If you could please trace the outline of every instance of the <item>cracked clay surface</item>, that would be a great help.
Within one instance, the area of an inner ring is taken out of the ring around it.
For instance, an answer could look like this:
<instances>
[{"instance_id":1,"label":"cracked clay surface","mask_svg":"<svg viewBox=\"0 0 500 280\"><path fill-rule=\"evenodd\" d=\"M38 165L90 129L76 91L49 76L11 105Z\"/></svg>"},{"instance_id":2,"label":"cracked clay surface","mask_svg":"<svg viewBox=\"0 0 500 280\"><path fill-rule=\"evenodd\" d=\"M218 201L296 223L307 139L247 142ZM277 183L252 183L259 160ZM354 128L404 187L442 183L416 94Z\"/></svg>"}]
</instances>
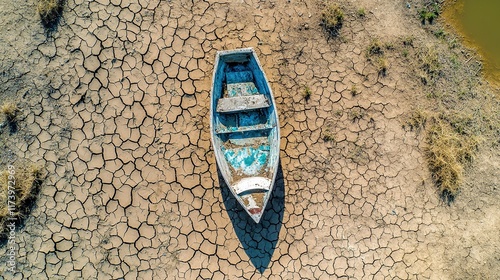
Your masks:
<instances>
[{"instance_id":1,"label":"cracked clay surface","mask_svg":"<svg viewBox=\"0 0 500 280\"><path fill-rule=\"evenodd\" d=\"M47 176L35 207L18 235L17 273L2 272L1 279L297 279L457 279L456 271L481 269L486 277L499 274L498 200L498 183L479 179L480 196L467 185L456 203L448 207L439 198L426 168L420 135L403 129L399 118L414 102L414 82L399 63L382 77L364 55L371 37L395 38L410 33L427 37L400 1L344 1L347 11L342 40L329 40L319 24L321 4L315 1L140 1L128 0L66 1L60 26L53 34L46 35L39 23L32 1L13 7L1 0L0 17L11 19L3 23L0 44L1 87L7 97L24 95L19 131L6 146L12 158L27 158L45 163ZM217 50L254 46L276 97L281 127L281 162L275 191L260 225L255 225L239 207L218 176L209 134L209 99L214 58ZM480 157L472 178L500 177L497 154ZM362 21L353 16L357 4L372 12ZM302 95L306 86L312 93L308 101ZM6 247L0 248L0 261L4 264Z\"/></svg>"}]
</instances>

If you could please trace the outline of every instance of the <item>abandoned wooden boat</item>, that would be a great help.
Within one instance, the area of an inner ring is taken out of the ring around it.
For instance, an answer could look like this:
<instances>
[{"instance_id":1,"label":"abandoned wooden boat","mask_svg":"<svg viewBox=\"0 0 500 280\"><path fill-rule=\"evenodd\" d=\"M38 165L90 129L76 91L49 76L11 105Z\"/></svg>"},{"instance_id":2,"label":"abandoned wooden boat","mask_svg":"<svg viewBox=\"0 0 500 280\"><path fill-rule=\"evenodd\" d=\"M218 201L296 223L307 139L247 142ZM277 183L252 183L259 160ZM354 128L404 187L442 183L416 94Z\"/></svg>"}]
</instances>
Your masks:
<instances>
[{"instance_id":1,"label":"abandoned wooden boat","mask_svg":"<svg viewBox=\"0 0 500 280\"><path fill-rule=\"evenodd\" d=\"M260 221L273 188L279 162L280 140L279 126L277 112L272 92L256 54L252 48L218 51L215 61L211 95L211 134L214 151L219 170L233 195L256 223Z\"/></svg>"}]
</instances>

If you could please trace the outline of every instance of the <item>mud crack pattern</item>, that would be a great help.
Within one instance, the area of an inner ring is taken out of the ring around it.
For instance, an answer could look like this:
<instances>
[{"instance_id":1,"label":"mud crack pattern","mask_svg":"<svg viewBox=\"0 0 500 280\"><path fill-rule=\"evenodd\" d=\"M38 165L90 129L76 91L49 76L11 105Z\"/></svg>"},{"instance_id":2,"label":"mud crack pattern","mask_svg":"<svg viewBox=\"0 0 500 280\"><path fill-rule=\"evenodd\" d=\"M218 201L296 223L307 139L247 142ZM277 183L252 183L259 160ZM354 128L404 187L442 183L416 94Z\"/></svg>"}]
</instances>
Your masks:
<instances>
[{"instance_id":1,"label":"mud crack pattern","mask_svg":"<svg viewBox=\"0 0 500 280\"><path fill-rule=\"evenodd\" d=\"M45 65L50 88L32 101L33 107L23 112L23 123L31 136L15 145L21 156L45 160L48 174L37 205L19 237L19 264L15 278L50 279L368 279L431 278L442 273L443 267L435 264L446 252L433 250L452 221L460 222L456 214L439 201L425 168L418 135L402 129L399 118L411 102L411 82L402 80L396 69L382 77L366 59L363 47L349 42L367 42L378 31L357 20L346 20L343 40L327 40L319 25L318 5L301 1L275 2L251 1L192 1L77 0L67 2L59 30L46 40L43 35L34 39L37 44L27 58L28 63ZM282 134L280 171L272 200L260 225L255 225L239 207L219 178L210 142L208 110L213 62L216 50L254 46L268 77L277 100ZM313 93L306 102L302 93L307 85ZM371 20L385 20L375 12ZM403 6L394 12L404 13Z\"/></svg>"}]
</instances>

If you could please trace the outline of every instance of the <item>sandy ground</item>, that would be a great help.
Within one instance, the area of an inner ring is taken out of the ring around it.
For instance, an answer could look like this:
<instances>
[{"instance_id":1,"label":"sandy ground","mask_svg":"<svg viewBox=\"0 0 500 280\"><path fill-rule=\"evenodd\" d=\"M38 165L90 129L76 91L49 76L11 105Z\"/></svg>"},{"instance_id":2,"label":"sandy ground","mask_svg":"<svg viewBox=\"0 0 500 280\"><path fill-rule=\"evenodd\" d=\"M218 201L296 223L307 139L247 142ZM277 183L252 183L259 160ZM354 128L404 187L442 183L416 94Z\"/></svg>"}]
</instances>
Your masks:
<instances>
[{"instance_id":1,"label":"sandy ground","mask_svg":"<svg viewBox=\"0 0 500 280\"><path fill-rule=\"evenodd\" d=\"M500 277L500 185L500 151L483 147L456 201L449 206L441 201L425 166L422 135L402 128L401 117L424 98L418 79L410 72L411 63L398 55L390 55L387 75L382 77L364 55L367 45L375 37L389 42L410 35L425 43L438 40L423 30L416 16L415 0L409 10L403 1L343 1L346 17L340 39L329 40L319 24L321 2L309 1L144 1L125 0L67 1L59 28L47 35L40 24L33 1L13 3L0 0L0 92L2 100L16 100L23 111L16 134L2 129L2 165L24 159L45 164L47 175L36 206L17 236L18 252L16 273L5 272L6 247L0 247L1 279L120 279L426 279L495 279ZM209 96L214 57L217 50L254 46L271 83L279 110L281 129L281 165L276 190L261 224L255 226L220 184L209 136ZM302 96L306 86L313 92L309 101ZM365 7L367 16L360 18L355 11ZM327 133L334 141L323 140ZM352 95L353 85L359 93Z\"/></svg>"}]
</instances>

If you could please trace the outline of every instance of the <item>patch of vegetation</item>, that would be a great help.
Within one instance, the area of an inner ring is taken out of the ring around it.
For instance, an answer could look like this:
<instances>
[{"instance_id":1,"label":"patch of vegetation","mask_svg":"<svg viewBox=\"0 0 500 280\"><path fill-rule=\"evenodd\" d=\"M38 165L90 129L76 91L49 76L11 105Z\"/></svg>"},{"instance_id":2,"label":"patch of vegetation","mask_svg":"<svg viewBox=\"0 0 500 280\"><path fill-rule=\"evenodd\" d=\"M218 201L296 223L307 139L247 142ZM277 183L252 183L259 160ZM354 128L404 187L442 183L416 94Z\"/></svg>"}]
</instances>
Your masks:
<instances>
[{"instance_id":1,"label":"patch of vegetation","mask_svg":"<svg viewBox=\"0 0 500 280\"><path fill-rule=\"evenodd\" d=\"M439 16L440 12L440 5L436 2L428 2L423 8L419 10L419 14L422 24L426 24L427 21L431 25L438 16Z\"/></svg>"},{"instance_id":2,"label":"patch of vegetation","mask_svg":"<svg viewBox=\"0 0 500 280\"><path fill-rule=\"evenodd\" d=\"M40 16L42 23L46 28L51 29L55 27L58 23L60 19L62 12L63 8L64 0L38 0L37 10Z\"/></svg>"},{"instance_id":3,"label":"patch of vegetation","mask_svg":"<svg viewBox=\"0 0 500 280\"><path fill-rule=\"evenodd\" d=\"M471 52L460 45L455 35L446 33L443 26L437 25L425 28L429 33L428 40L421 41L410 38L402 38L402 50L408 50L407 57L416 63L411 74L421 80L423 86L416 89L415 93L421 92L428 100L422 99L418 109L412 112L403 119L403 128L423 133L425 141L423 148L427 165L444 202L451 203L459 192L460 188L466 177L468 169L472 164L480 146L497 149L500 145L500 102L491 88L483 83L480 73L482 68L481 62ZM439 2L426 0L422 16L426 23L439 15ZM434 13L430 16L423 13Z\"/></svg>"},{"instance_id":4,"label":"patch of vegetation","mask_svg":"<svg viewBox=\"0 0 500 280\"><path fill-rule=\"evenodd\" d=\"M21 225L28 214L29 214L36 200L43 178L42 168L35 165L29 165L28 167L24 165L14 166L6 166L4 171L0 172L0 228L2 232L0 236L1 243L5 242L6 234L6 228L7 224L15 220L16 225ZM9 200L15 203L13 204L9 204Z\"/></svg>"},{"instance_id":5,"label":"patch of vegetation","mask_svg":"<svg viewBox=\"0 0 500 280\"><path fill-rule=\"evenodd\" d=\"M441 67L441 62L440 64L438 53L436 49L432 47L427 47L419 52L418 59L420 64L420 68L423 70L423 74L421 78L422 83L425 85L429 84L430 82L434 82L439 75L440 77Z\"/></svg>"},{"instance_id":6,"label":"patch of vegetation","mask_svg":"<svg viewBox=\"0 0 500 280\"><path fill-rule=\"evenodd\" d=\"M325 29L331 36L335 36L339 35L339 32L342 26L344 18L344 13L343 11L338 5L334 4L330 4L323 10L321 18L321 23L322 25Z\"/></svg>"},{"instance_id":7,"label":"patch of vegetation","mask_svg":"<svg viewBox=\"0 0 500 280\"><path fill-rule=\"evenodd\" d=\"M353 96L358 96L356 95L360 94L360 92L357 88L356 85L352 85L351 90L352 97Z\"/></svg>"},{"instance_id":8,"label":"patch of vegetation","mask_svg":"<svg viewBox=\"0 0 500 280\"><path fill-rule=\"evenodd\" d=\"M403 122L403 127L418 131L424 131L426 144L424 148L426 159L434 181L440 192L442 199L449 204L452 202L457 194L464 179L466 169L472 163L477 152L480 144L484 139L482 135L484 128L484 124L481 119L462 111L455 111L441 110L433 112L417 109L406 116ZM497 125L496 134L500 131L500 127L498 119L492 121Z\"/></svg>"},{"instance_id":9,"label":"patch of vegetation","mask_svg":"<svg viewBox=\"0 0 500 280\"><path fill-rule=\"evenodd\" d=\"M446 37L446 32L441 28L436 30L435 29L432 33L438 38L443 39Z\"/></svg>"},{"instance_id":10,"label":"patch of vegetation","mask_svg":"<svg viewBox=\"0 0 500 280\"><path fill-rule=\"evenodd\" d=\"M354 122L357 120L358 120L362 119L365 115L366 114L365 110L360 107L355 107L348 112L348 116L350 120Z\"/></svg>"},{"instance_id":11,"label":"patch of vegetation","mask_svg":"<svg viewBox=\"0 0 500 280\"><path fill-rule=\"evenodd\" d=\"M372 62L373 65L376 69L379 75L384 76L387 74L388 66L388 62L385 56L385 49L392 49L394 48L393 44L384 44L378 39L373 39L367 48L366 53L367 59Z\"/></svg>"},{"instance_id":12,"label":"patch of vegetation","mask_svg":"<svg viewBox=\"0 0 500 280\"><path fill-rule=\"evenodd\" d=\"M406 115L403 124L403 128L407 128L410 130L416 130L418 131L422 129L425 125L427 121L428 115L428 113L421 109L417 109L410 113L410 114Z\"/></svg>"},{"instance_id":13,"label":"patch of vegetation","mask_svg":"<svg viewBox=\"0 0 500 280\"><path fill-rule=\"evenodd\" d=\"M362 18L366 16L366 13L365 8L359 8L357 11L357 16Z\"/></svg>"},{"instance_id":14,"label":"patch of vegetation","mask_svg":"<svg viewBox=\"0 0 500 280\"><path fill-rule=\"evenodd\" d=\"M12 123L10 122L15 122L19 109L16 104L15 104L11 102L6 102L8 103L4 103L0 108L0 114L2 114L7 122Z\"/></svg>"},{"instance_id":15,"label":"patch of vegetation","mask_svg":"<svg viewBox=\"0 0 500 280\"><path fill-rule=\"evenodd\" d=\"M375 66L379 75L384 76L386 76L388 67L388 63L386 58L384 57L380 57L376 59L374 65L375 63Z\"/></svg>"},{"instance_id":16,"label":"patch of vegetation","mask_svg":"<svg viewBox=\"0 0 500 280\"><path fill-rule=\"evenodd\" d=\"M354 163L361 165L365 165L369 163L369 156L364 145L360 145L355 143L351 143L353 144L349 144L347 158L351 159Z\"/></svg>"},{"instance_id":17,"label":"patch of vegetation","mask_svg":"<svg viewBox=\"0 0 500 280\"><path fill-rule=\"evenodd\" d=\"M3 115L5 122L5 124L9 127L10 131L11 134L16 132L17 130L17 118L18 114L20 111L16 104L15 104L11 102L5 102L0 108L0 115Z\"/></svg>"},{"instance_id":18,"label":"patch of vegetation","mask_svg":"<svg viewBox=\"0 0 500 280\"><path fill-rule=\"evenodd\" d=\"M441 115L430 119L430 124L427 129L425 153L430 170L443 198L446 202L451 203L456 195L463 180L465 167L471 163L477 151L482 138L475 134L470 134L454 125L456 121L461 122L455 118L445 118Z\"/></svg>"},{"instance_id":19,"label":"patch of vegetation","mask_svg":"<svg viewBox=\"0 0 500 280\"><path fill-rule=\"evenodd\" d=\"M328 130L327 129L323 135L323 140L326 142L334 142L335 140L335 138L333 134Z\"/></svg>"},{"instance_id":20,"label":"patch of vegetation","mask_svg":"<svg viewBox=\"0 0 500 280\"><path fill-rule=\"evenodd\" d=\"M414 45L414 37L412 36L408 36L402 39L402 41L403 45L407 47L413 47Z\"/></svg>"},{"instance_id":21,"label":"patch of vegetation","mask_svg":"<svg viewBox=\"0 0 500 280\"><path fill-rule=\"evenodd\" d=\"M393 42L386 42L384 45L385 49L390 50L394 50L395 48L395 46Z\"/></svg>"},{"instance_id":22,"label":"patch of vegetation","mask_svg":"<svg viewBox=\"0 0 500 280\"><path fill-rule=\"evenodd\" d=\"M383 45L379 39L373 39L369 45L368 44L367 52L367 56L370 57L376 55L383 55L384 53L384 49L383 51L384 46Z\"/></svg>"},{"instance_id":23,"label":"patch of vegetation","mask_svg":"<svg viewBox=\"0 0 500 280\"><path fill-rule=\"evenodd\" d=\"M307 86L306 85L304 91L303 96L306 101L309 101L311 97L312 93L311 89Z\"/></svg>"}]
</instances>

